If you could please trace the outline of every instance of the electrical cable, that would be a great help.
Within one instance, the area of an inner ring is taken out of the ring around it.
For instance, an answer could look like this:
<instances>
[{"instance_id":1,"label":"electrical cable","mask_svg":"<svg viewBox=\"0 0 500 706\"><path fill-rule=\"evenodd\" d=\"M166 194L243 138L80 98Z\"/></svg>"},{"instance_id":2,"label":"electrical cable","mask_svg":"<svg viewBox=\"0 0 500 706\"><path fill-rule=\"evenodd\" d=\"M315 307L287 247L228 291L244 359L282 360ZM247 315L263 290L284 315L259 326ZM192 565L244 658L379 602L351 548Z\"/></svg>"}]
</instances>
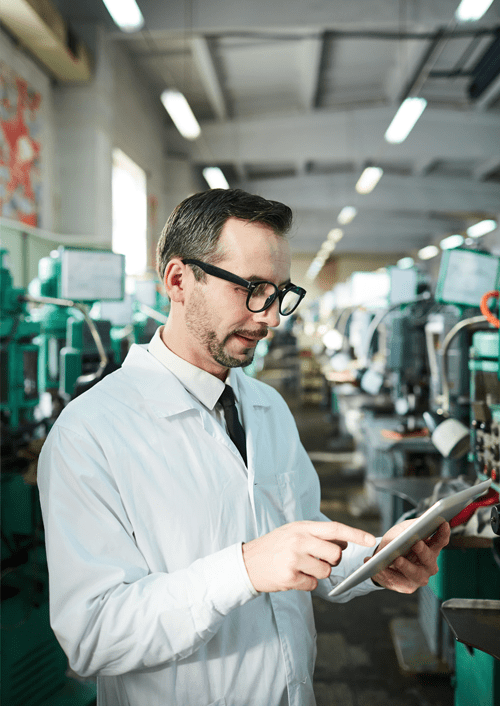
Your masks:
<instances>
[{"instance_id":1,"label":"electrical cable","mask_svg":"<svg viewBox=\"0 0 500 706\"><path fill-rule=\"evenodd\" d=\"M482 298L480 303L480 307L481 313L485 316L487 321L496 328L500 328L500 320L496 317L493 314L488 307L488 300L491 298L500 298L500 293L498 290L494 290L485 293Z\"/></svg>"},{"instance_id":2,"label":"electrical cable","mask_svg":"<svg viewBox=\"0 0 500 706\"><path fill-rule=\"evenodd\" d=\"M97 371L87 375L80 376L77 380L77 385L87 385L100 379L109 362L108 358L98 331L85 306L82 304L69 300L57 298L40 296L22 295L19 299L41 304L52 304L58 306L77 309L83 316L89 328L99 353L100 361Z\"/></svg>"}]
</instances>

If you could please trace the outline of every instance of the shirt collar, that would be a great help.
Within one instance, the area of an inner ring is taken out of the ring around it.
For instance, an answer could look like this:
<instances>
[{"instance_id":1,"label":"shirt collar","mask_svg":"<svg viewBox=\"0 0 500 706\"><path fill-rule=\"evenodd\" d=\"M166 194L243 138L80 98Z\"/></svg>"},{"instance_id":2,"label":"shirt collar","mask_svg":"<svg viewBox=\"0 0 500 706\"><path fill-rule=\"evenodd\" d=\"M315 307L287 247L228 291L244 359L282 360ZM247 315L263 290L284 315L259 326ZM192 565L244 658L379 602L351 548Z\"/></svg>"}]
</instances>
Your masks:
<instances>
[{"instance_id":1,"label":"shirt collar","mask_svg":"<svg viewBox=\"0 0 500 706\"><path fill-rule=\"evenodd\" d=\"M152 355L165 367L172 372L185 388L208 409L212 410L218 401L227 383L231 385L238 400L238 385L237 376L230 373L225 383L213 375L181 358L170 350L161 339L161 332L164 326L160 326L156 331L147 348L148 352Z\"/></svg>"}]
</instances>

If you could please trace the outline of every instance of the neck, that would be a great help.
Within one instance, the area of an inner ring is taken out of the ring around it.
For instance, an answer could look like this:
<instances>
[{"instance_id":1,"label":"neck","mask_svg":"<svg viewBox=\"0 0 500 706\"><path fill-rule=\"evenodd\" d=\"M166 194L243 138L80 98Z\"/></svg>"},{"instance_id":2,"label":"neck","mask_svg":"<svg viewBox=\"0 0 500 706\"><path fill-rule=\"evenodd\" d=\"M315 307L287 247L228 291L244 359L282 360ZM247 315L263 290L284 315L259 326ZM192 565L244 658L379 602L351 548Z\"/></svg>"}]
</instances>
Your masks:
<instances>
[{"instance_id":1,"label":"neck","mask_svg":"<svg viewBox=\"0 0 500 706\"><path fill-rule=\"evenodd\" d=\"M207 356L200 352L199 343L195 348L186 340L185 331L176 325L173 317L169 316L165 325L161 328L160 335L161 340L168 349L181 358L225 382L229 372L228 368L223 367Z\"/></svg>"}]
</instances>

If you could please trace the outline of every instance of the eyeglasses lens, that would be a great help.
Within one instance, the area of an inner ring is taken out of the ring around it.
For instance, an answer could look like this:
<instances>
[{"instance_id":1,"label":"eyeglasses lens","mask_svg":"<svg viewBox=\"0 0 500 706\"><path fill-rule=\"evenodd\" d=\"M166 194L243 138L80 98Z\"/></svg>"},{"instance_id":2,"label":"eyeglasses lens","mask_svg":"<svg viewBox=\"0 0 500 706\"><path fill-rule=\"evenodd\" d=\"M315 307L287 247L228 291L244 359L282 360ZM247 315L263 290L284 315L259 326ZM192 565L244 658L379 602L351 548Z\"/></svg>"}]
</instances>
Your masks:
<instances>
[{"instance_id":1,"label":"eyeglasses lens","mask_svg":"<svg viewBox=\"0 0 500 706\"><path fill-rule=\"evenodd\" d=\"M288 290L284 295L281 301L280 308L282 315L287 315L291 313L296 307L300 301L300 295L296 292L292 290Z\"/></svg>"},{"instance_id":2,"label":"eyeglasses lens","mask_svg":"<svg viewBox=\"0 0 500 706\"><path fill-rule=\"evenodd\" d=\"M274 285L270 283L260 283L254 290L248 302L248 307L251 311L256 312L264 310L270 306L276 298L277 291ZM280 304L280 314L286 315L292 312L296 307L300 300L300 295L293 290L289 290L282 296Z\"/></svg>"}]
</instances>

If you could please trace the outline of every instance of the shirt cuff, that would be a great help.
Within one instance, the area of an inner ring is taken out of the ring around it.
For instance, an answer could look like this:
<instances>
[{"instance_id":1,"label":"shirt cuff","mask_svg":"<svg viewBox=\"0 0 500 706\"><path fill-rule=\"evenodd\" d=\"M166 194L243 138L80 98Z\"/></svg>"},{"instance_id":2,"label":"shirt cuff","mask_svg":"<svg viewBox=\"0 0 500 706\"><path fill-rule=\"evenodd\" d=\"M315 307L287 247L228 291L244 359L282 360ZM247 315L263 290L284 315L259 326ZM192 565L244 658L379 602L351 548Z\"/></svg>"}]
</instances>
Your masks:
<instances>
[{"instance_id":1,"label":"shirt cuff","mask_svg":"<svg viewBox=\"0 0 500 706\"><path fill-rule=\"evenodd\" d=\"M243 541L238 546L240 547L239 556L239 564L242 576L248 588L253 596L257 596L261 593L255 589L249 577L243 557L243 553L242 549Z\"/></svg>"},{"instance_id":2,"label":"shirt cuff","mask_svg":"<svg viewBox=\"0 0 500 706\"><path fill-rule=\"evenodd\" d=\"M223 615L227 615L233 609L246 603L258 595L251 583L245 568L242 555L242 541L218 552L212 556L209 564L205 566L205 572L209 587L209 597L216 610Z\"/></svg>"}]
</instances>

